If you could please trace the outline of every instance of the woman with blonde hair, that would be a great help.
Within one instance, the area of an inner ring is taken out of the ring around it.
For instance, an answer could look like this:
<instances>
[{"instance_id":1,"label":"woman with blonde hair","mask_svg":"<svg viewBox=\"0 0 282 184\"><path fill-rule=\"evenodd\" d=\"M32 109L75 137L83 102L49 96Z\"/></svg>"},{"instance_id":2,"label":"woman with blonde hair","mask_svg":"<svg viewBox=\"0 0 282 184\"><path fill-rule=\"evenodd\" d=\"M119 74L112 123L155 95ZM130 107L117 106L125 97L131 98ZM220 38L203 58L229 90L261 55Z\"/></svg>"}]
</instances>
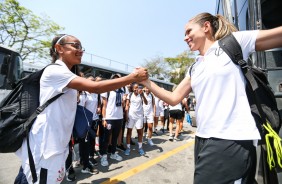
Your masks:
<instances>
[{"instance_id":1,"label":"woman with blonde hair","mask_svg":"<svg viewBox=\"0 0 282 184\"><path fill-rule=\"evenodd\" d=\"M218 44L218 40L230 34L233 34L241 46L245 61L252 52L266 50L282 46L282 27L265 30L239 31L221 15L214 16L208 13L201 13L189 20L185 27L185 35L184 40L188 45L191 51L199 51L199 54L186 76L174 91L170 92L160 88L154 83L149 80L141 82L158 97L171 105L176 105L193 90L197 103L195 111L196 115L197 127L195 142L195 161L194 184L242 183L245 184L256 183L255 179L256 159L256 143L261 138L254 119L252 115L245 90L246 82L240 66L235 65L229 57L222 50Z\"/></svg>"}]
</instances>

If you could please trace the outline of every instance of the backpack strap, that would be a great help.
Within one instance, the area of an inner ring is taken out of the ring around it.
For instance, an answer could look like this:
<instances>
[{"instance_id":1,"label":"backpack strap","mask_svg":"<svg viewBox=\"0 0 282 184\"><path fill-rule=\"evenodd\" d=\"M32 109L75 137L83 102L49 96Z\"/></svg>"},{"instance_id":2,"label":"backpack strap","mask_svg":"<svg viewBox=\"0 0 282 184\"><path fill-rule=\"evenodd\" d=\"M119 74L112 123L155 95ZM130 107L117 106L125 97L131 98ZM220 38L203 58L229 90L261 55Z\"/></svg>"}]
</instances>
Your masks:
<instances>
[{"instance_id":1,"label":"backpack strap","mask_svg":"<svg viewBox=\"0 0 282 184\"><path fill-rule=\"evenodd\" d=\"M63 94L65 93L61 93L53 97L47 101L41 106L36 109L36 110L28 119L24 124L24 128L26 132L27 136L27 140L28 154L29 162L32 176L33 180L32 179L33 183L37 182L38 179L36 173L35 165L34 161L30 147L29 138L29 129L31 128L30 126L35 120L38 115L49 105Z\"/></svg>"},{"instance_id":2,"label":"backpack strap","mask_svg":"<svg viewBox=\"0 0 282 184\"><path fill-rule=\"evenodd\" d=\"M240 45L232 33L229 35L223 38L218 41L219 45L223 50L231 59L233 63L240 66L243 73L247 82L247 87L251 89L250 91L254 97L254 100L257 107L260 115L262 119L266 122L266 117L259 102L259 98L257 96L255 92L259 85L254 77L254 74L251 68L243 58L242 50Z\"/></svg>"},{"instance_id":3,"label":"backpack strap","mask_svg":"<svg viewBox=\"0 0 282 184\"><path fill-rule=\"evenodd\" d=\"M190 79L192 74L192 69L194 65L196 62L194 62L189 69L189 73Z\"/></svg>"}]
</instances>

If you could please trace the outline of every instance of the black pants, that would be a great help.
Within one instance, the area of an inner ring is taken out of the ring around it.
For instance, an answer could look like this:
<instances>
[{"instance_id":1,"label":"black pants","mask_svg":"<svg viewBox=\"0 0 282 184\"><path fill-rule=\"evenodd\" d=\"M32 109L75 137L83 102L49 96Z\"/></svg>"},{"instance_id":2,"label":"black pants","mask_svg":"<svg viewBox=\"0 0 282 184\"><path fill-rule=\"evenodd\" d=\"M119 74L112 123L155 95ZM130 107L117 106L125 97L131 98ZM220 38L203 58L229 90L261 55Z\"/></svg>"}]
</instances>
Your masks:
<instances>
[{"instance_id":1,"label":"black pants","mask_svg":"<svg viewBox=\"0 0 282 184\"><path fill-rule=\"evenodd\" d=\"M80 161L82 161L83 165L83 169L88 168L86 167L90 167L89 158L89 141L87 139L83 138L84 139L79 139L79 149L80 157Z\"/></svg>"},{"instance_id":2,"label":"black pants","mask_svg":"<svg viewBox=\"0 0 282 184\"><path fill-rule=\"evenodd\" d=\"M233 140L227 140L212 138L207 139L196 137L195 142L195 163L194 184L234 184L234 180L235 181L242 178L241 183L244 184L252 184L257 183L255 179L256 163L256 149L252 140L245 140L241 141Z\"/></svg>"},{"instance_id":3,"label":"black pants","mask_svg":"<svg viewBox=\"0 0 282 184\"><path fill-rule=\"evenodd\" d=\"M72 145L72 141L70 141L69 144L69 153L67 158L66 161L65 166L67 171L68 170L71 168L72 164L72 161L73 157L72 159L73 150Z\"/></svg>"},{"instance_id":4,"label":"black pants","mask_svg":"<svg viewBox=\"0 0 282 184\"><path fill-rule=\"evenodd\" d=\"M15 180L14 184L28 184L28 182L24 173L23 174L23 169L24 168L20 167L19 172ZM41 168L40 173L40 177L37 179L39 180L39 184L47 184L47 177L48 171L47 169Z\"/></svg>"},{"instance_id":5,"label":"black pants","mask_svg":"<svg viewBox=\"0 0 282 184\"><path fill-rule=\"evenodd\" d=\"M95 137L97 136L92 136L94 135L88 137L89 142L88 146L89 144L89 156L94 157L95 149ZM101 120L99 119L97 120L93 120L92 123L91 129L95 132L97 133L97 131L99 124Z\"/></svg>"},{"instance_id":6,"label":"black pants","mask_svg":"<svg viewBox=\"0 0 282 184\"><path fill-rule=\"evenodd\" d=\"M107 150L108 148L110 135L112 134L112 138L111 142L112 146L111 148L113 155L116 151L116 148L118 136L121 128L122 127L123 119L118 119L120 120L107 120L107 124L111 124L111 129L108 130L107 127L103 127L103 126L100 127L101 133L101 137L99 138L100 142L100 154L102 155L107 154Z\"/></svg>"}]
</instances>

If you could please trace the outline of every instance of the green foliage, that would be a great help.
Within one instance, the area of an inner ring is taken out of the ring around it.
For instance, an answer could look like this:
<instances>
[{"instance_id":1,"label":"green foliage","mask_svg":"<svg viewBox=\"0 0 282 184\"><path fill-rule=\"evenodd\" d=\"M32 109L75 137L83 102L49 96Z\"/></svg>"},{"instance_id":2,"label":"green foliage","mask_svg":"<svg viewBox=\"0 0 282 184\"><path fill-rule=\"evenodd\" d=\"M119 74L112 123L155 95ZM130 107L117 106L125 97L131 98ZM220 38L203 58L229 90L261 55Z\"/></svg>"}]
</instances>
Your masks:
<instances>
[{"instance_id":1,"label":"green foliage","mask_svg":"<svg viewBox=\"0 0 282 184\"><path fill-rule=\"evenodd\" d=\"M143 65L142 66L148 69L150 76L155 78L168 81L167 79L169 78L169 69L167 63L165 63L161 57L157 56L156 57L151 59L152 60L145 60L145 64Z\"/></svg>"},{"instance_id":2,"label":"green foliage","mask_svg":"<svg viewBox=\"0 0 282 184\"><path fill-rule=\"evenodd\" d=\"M49 55L49 49L51 45L51 39L60 31L64 29L52 21L50 19L48 16L44 15L41 17L37 16L27 9L23 7L15 0L6 0L4 1L0 1L0 44L7 45L5 46L11 47L21 53L23 60L29 59L30 60L38 60L50 58Z\"/></svg>"},{"instance_id":3,"label":"green foliage","mask_svg":"<svg viewBox=\"0 0 282 184\"><path fill-rule=\"evenodd\" d=\"M194 61L194 57L195 57L194 53L190 51L184 51L184 52L180 54L173 58L162 58L158 56L149 60L145 60L146 63L142 66L148 69L150 76L156 78L171 82L177 84L179 84L185 77L188 69L190 65L191 66Z\"/></svg>"},{"instance_id":4,"label":"green foliage","mask_svg":"<svg viewBox=\"0 0 282 184\"><path fill-rule=\"evenodd\" d=\"M165 62L167 62L170 68L170 70L169 74L171 78L170 77L170 82L177 84L179 84L185 77L188 69L194 61L194 56L193 52L189 51L184 51L184 52L178 55L174 58L165 58Z\"/></svg>"}]
</instances>

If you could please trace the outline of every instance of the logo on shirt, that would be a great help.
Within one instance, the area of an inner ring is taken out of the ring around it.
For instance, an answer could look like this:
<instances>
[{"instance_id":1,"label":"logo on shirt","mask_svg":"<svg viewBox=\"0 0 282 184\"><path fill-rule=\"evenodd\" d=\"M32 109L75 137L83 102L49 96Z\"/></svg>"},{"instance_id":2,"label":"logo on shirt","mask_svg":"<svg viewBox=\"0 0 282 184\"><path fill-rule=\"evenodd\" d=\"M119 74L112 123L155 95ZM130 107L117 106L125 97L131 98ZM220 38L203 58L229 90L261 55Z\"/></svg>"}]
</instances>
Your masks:
<instances>
[{"instance_id":1,"label":"logo on shirt","mask_svg":"<svg viewBox=\"0 0 282 184\"><path fill-rule=\"evenodd\" d=\"M64 168L62 167L58 172L58 176L57 181L60 182L64 179L65 171L64 173Z\"/></svg>"}]
</instances>

